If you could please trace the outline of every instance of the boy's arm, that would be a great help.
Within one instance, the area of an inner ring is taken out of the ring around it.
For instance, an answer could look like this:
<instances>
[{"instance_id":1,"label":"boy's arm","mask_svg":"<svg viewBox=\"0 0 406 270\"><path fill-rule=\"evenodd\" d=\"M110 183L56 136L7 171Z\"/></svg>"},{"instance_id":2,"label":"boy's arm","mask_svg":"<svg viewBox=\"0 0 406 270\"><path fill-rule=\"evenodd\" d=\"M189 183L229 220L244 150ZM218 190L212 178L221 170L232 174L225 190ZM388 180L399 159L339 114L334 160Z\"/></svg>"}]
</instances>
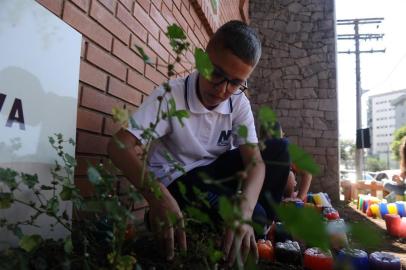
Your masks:
<instances>
[{"instance_id":1,"label":"boy's arm","mask_svg":"<svg viewBox=\"0 0 406 270\"><path fill-rule=\"evenodd\" d=\"M246 169L246 174L243 178L242 189L242 195L243 199L241 203L242 219L250 221L263 184L265 176L265 166L258 147L249 145L240 145L240 153ZM224 250L226 258L230 265L234 263L236 256L236 251L240 252L244 262L250 250L253 253L255 258L258 259L258 253L253 228L247 224L240 224L237 228L235 232L229 228L226 232L224 242Z\"/></svg>"},{"instance_id":2,"label":"boy's arm","mask_svg":"<svg viewBox=\"0 0 406 270\"><path fill-rule=\"evenodd\" d=\"M186 250L186 236L182 226L183 218L182 213L176 201L165 186L158 181L157 187L160 189L162 196L158 199L151 190L147 180L147 172L144 172L144 177L142 177L143 163L143 149L139 140L133 135L127 131L122 129L110 141L108 145L108 154L113 162L144 197L150 206L150 217L154 217L152 227L160 222L168 223L168 214L171 213L177 216L181 223L179 228L171 226L164 226L159 232L164 241L166 254L168 259L172 259L174 255L174 247L175 235L181 249ZM118 140L124 147L118 146Z\"/></svg>"},{"instance_id":3,"label":"boy's arm","mask_svg":"<svg viewBox=\"0 0 406 270\"><path fill-rule=\"evenodd\" d=\"M242 189L242 196L244 199L242 202L241 207L243 218L250 220L252 216L253 211L256 205L265 177L265 166L260 152L258 146L248 145L240 145L240 152L246 171L247 175L243 182Z\"/></svg>"}]
</instances>

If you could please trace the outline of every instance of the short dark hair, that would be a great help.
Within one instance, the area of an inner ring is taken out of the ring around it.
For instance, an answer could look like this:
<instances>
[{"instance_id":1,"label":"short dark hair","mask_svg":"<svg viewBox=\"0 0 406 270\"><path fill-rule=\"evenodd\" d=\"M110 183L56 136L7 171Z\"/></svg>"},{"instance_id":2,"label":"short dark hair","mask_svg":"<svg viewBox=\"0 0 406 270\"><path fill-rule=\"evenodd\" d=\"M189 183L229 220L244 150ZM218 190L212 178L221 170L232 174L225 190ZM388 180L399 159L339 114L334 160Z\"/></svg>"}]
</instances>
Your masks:
<instances>
[{"instance_id":1,"label":"short dark hair","mask_svg":"<svg viewBox=\"0 0 406 270\"><path fill-rule=\"evenodd\" d=\"M255 30L242 21L233 20L226 23L219 28L214 34L207 45L207 49L213 46L220 46L220 48L231 50L232 53L246 63L254 67L258 62L261 56L262 51L260 38Z\"/></svg>"}]
</instances>

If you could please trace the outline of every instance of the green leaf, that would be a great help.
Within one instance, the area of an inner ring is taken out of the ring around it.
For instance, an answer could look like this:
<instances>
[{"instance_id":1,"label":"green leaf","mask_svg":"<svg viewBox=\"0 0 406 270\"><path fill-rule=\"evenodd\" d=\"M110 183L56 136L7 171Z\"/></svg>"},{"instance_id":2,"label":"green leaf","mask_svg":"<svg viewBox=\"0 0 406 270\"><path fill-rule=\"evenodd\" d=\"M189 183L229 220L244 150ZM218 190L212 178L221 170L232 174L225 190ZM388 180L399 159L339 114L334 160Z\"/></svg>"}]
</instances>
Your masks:
<instances>
[{"instance_id":1,"label":"green leaf","mask_svg":"<svg viewBox=\"0 0 406 270\"><path fill-rule=\"evenodd\" d=\"M90 182L95 185L99 184L101 182L102 178L99 172L95 167L91 166L90 165L87 171L87 174Z\"/></svg>"},{"instance_id":2,"label":"green leaf","mask_svg":"<svg viewBox=\"0 0 406 270\"><path fill-rule=\"evenodd\" d=\"M13 201L13 198L12 193L7 193L1 192L0 195L0 209L5 209L10 208Z\"/></svg>"},{"instance_id":3,"label":"green leaf","mask_svg":"<svg viewBox=\"0 0 406 270\"><path fill-rule=\"evenodd\" d=\"M73 246L72 241L70 237L67 237L64 242L64 250L67 254L71 254L73 250Z\"/></svg>"},{"instance_id":4,"label":"green leaf","mask_svg":"<svg viewBox=\"0 0 406 270\"><path fill-rule=\"evenodd\" d=\"M186 194L186 187L182 182L178 181L177 180L177 184L180 192L183 197L185 198Z\"/></svg>"},{"instance_id":5,"label":"green leaf","mask_svg":"<svg viewBox=\"0 0 406 270\"><path fill-rule=\"evenodd\" d=\"M166 36L170 39L186 39L186 36L182 28L175 24L174 24L167 26L167 31Z\"/></svg>"},{"instance_id":6,"label":"green leaf","mask_svg":"<svg viewBox=\"0 0 406 270\"><path fill-rule=\"evenodd\" d=\"M274 138L280 138L280 134L279 130L277 131L273 130L274 124L276 123L277 119L276 113L269 108L270 107L263 106L259 109L258 118L260 123L261 129L265 131L267 136L271 135L270 136Z\"/></svg>"},{"instance_id":7,"label":"green leaf","mask_svg":"<svg viewBox=\"0 0 406 270\"><path fill-rule=\"evenodd\" d=\"M238 128L238 135L243 138L246 139L247 139L248 135L248 128L244 125L240 125Z\"/></svg>"},{"instance_id":8,"label":"green leaf","mask_svg":"<svg viewBox=\"0 0 406 270\"><path fill-rule=\"evenodd\" d=\"M220 196L219 201L219 213L223 220L227 222L232 220L234 216L233 211L233 206L230 200L227 198L223 196Z\"/></svg>"},{"instance_id":9,"label":"green leaf","mask_svg":"<svg viewBox=\"0 0 406 270\"><path fill-rule=\"evenodd\" d=\"M198 209L194 207L187 207L186 210L187 213L190 218L197 220L204 224L210 224L211 222L209 216L205 213Z\"/></svg>"},{"instance_id":10,"label":"green leaf","mask_svg":"<svg viewBox=\"0 0 406 270\"><path fill-rule=\"evenodd\" d=\"M15 236L17 236L20 240L24 235L22 231L19 226L15 225L17 226L14 226L13 230L12 230Z\"/></svg>"},{"instance_id":11,"label":"green leaf","mask_svg":"<svg viewBox=\"0 0 406 270\"><path fill-rule=\"evenodd\" d=\"M277 116L276 118L276 113L271 109L268 107L264 106L260 107L260 108L258 116L261 124L268 123L272 123L276 122Z\"/></svg>"},{"instance_id":12,"label":"green leaf","mask_svg":"<svg viewBox=\"0 0 406 270\"><path fill-rule=\"evenodd\" d=\"M128 126L129 114L128 110L114 107L112 110L113 121L116 123L120 124L121 126L126 127Z\"/></svg>"},{"instance_id":13,"label":"green leaf","mask_svg":"<svg viewBox=\"0 0 406 270\"><path fill-rule=\"evenodd\" d=\"M27 252L30 252L37 248L41 243L42 241L42 239L40 235L33 235L27 236L29 235L24 235L20 240L19 242L19 246L24 250Z\"/></svg>"},{"instance_id":14,"label":"green leaf","mask_svg":"<svg viewBox=\"0 0 406 270\"><path fill-rule=\"evenodd\" d=\"M280 218L288 232L289 232L294 236L306 242L310 246L315 246L319 247L323 250L327 250L329 246L329 239L327 233L326 227L321 216L315 209L309 208L298 208L293 205L284 205L276 206L276 211L279 218Z\"/></svg>"},{"instance_id":15,"label":"green leaf","mask_svg":"<svg viewBox=\"0 0 406 270\"><path fill-rule=\"evenodd\" d=\"M196 68L203 77L210 81L211 80L211 76L214 69L213 64L212 64L208 55L206 52L199 48L195 48L194 58L195 57Z\"/></svg>"},{"instance_id":16,"label":"green leaf","mask_svg":"<svg viewBox=\"0 0 406 270\"><path fill-rule=\"evenodd\" d=\"M135 46L136 48L140 57L142 58L144 62L148 64L152 64L152 60L150 58L145 52L143 48L136 45Z\"/></svg>"},{"instance_id":17,"label":"green leaf","mask_svg":"<svg viewBox=\"0 0 406 270\"><path fill-rule=\"evenodd\" d=\"M291 162L295 164L299 169L310 173L313 175L317 175L321 172L319 167L314 160L313 157L298 146L294 144L289 144L288 147L289 154L291 159Z\"/></svg>"},{"instance_id":18,"label":"green leaf","mask_svg":"<svg viewBox=\"0 0 406 270\"><path fill-rule=\"evenodd\" d=\"M170 225L175 226L178 222L178 217L175 213L171 212L167 212L166 215L168 219Z\"/></svg>"},{"instance_id":19,"label":"green leaf","mask_svg":"<svg viewBox=\"0 0 406 270\"><path fill-rule=\"evenodd\" d=\"M52 146L55 142L55 139L53 137L49 136L48 138L49 140L49 142Z\"/></svg>"},{"instance_id":20,"label":"green leaf","mask_svg":"<svg viewBox=\"0 0 406 270\"><path fill-rule=\"evenodd\" d=\"M360 222L362 223L354 223L349 226L349 230L351 234L351 239L356 242L360 243L360 244L363 248L374 249L378 248L381 242L382 236L382 235L377 229L373 227L369 224L365 222Z\"/></svg>"},{"instance_id":21,"label":"green leaf","mask_svg":"<svg viewBox=\"0 0 406 270\"><path fill-rule=\"evenodd\" d=\"M39 183L38 179L38 175L36 174L32 175L23 173L21 173L21 178L23 183L29 188L33 188L35 185L35 184Z\"/></svg>"},{"instance_id":22,"label":"green leaf","mask_svg":"<svg viewBox=\"0 0 406 270\"><path fill-rule=\"evenodd\" d=\"M184 118L188 118L189 116L188 112L185 110L178 110L174 112L173 115L174 116L177 118L181 125L182 128L184 126L183 119Z\"/></svg>"},{"instance_id":23,"label":"green leaf","mask_svg":"<svg viewBox=\"0 0 406 270\"><path fill-rule=\"evenodd\" d=\"M59 202L57 198L58 197L54 197L52 198L48 201L47 208L47 213L50 214L56 215L59 209Z\"/></svg>"},{"instance_id":24,"label":"green leaf","mask_svg":"<svg viewBox=\"0 0 406 270\"><path fill-rule=\"evenodd\" d=\"M68 164L69 165L71 166L69 167L75 167L77 164L75 158L67 153L65 153L64 156Z\"/></svg>"},{"instance_id":25,"label":"green leaf","mask_svg":"<svg viewBox=\"0 0 406 270\"><path fill-rule=\"evenodd\" d=\"M16 181L16 177L18 174L17 172L8 168L4 169L5 168L0 168L0 182L2 182L5 184L12 190L16 189L18 186L17 182Z\"/></svg>"},{"instance_id":26,"label":"green leaf","mask_svg":"<svg viewBox=\"0 0 406 270\"><path fill-rule=\"evenodd\" d=\"M71 145L75 146L75 142L71 137L68 141Z\"/></svg>"},{"instance_id":27,"label":"green leaf","mask_svg":"<svg viewBox=\"0 0 406 270\"><path fill-rule=\"evenodd\" d=\"M59 195L62 200L65 201L71 200L73 194L72 189L72 188L66 185L63 185L62 191L61 191Z\"/></svg>"},{"instance_id":28,"label":"green leaf","mask_svg":"<svg viewBox=\"0 0 406 270\"><path fill-rule=\"evenodd\" d=\"M115 269L120 270L133 270L133 266L136 262L136 260L133 256L127 255L123 256L119 256L117 259L117 264L115 265Z\"/></svg>"}]
</instances>

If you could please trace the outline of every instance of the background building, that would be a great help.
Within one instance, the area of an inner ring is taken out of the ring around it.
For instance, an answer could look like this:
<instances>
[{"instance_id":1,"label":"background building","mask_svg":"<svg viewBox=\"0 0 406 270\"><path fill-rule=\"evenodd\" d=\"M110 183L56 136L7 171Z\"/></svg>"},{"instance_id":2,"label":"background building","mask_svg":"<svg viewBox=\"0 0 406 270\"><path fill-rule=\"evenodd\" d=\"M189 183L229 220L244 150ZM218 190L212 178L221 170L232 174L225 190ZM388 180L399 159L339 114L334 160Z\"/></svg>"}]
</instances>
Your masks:
<instances>
[{"instance_id":1,"label":"background building","mask_svg":"<svg viewBox=\"0 0 406 270\"><path fill-rule=\"evenodd\" d=\"M386 161L389 168L395 168L399 165L392 159L390 146L393 140L393 134L396 129L396 112L394 102L397 104L402 104L400 97L406 94L406 89L374 95L369 97L368 119L368 123L371 133L371 147L370 154L371 154L377 157L381 160ZM404 113L405 108L398 108L398 111L403 111Z\"/></svg>"},{"instance_id":2,"label":"background building","mask_svg":"<svg viewBox=\"0 0 406 270\"><path fill-rule=\"evenodd\" d=\"M392 101L392 105L394 106L395 112L395 129L398 129L403 126L406 125L406 94L404 94ZM404 90L405 92L406 90L406 89Z\"/></svg>"}]
</instances>

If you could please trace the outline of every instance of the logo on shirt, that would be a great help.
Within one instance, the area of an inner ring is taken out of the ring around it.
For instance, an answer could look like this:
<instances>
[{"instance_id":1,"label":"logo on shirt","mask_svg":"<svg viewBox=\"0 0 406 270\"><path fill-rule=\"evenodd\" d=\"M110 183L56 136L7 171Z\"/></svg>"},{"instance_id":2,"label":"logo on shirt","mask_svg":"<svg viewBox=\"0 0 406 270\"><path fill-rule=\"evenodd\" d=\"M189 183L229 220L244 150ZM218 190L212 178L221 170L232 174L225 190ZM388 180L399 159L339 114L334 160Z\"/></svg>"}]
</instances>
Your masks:
<instances>
[{"instance_id":1,"label":"logo on shirt","mask_svg":"<svg viewBox=\"0 0 406 270\"><path fill-rule=\"evenodd\" d=\"M222 130L219 137L217 144L219 146L226 146L230 144L230 139L232 131L233 130Z\"/></svg>"}]
</instances>

